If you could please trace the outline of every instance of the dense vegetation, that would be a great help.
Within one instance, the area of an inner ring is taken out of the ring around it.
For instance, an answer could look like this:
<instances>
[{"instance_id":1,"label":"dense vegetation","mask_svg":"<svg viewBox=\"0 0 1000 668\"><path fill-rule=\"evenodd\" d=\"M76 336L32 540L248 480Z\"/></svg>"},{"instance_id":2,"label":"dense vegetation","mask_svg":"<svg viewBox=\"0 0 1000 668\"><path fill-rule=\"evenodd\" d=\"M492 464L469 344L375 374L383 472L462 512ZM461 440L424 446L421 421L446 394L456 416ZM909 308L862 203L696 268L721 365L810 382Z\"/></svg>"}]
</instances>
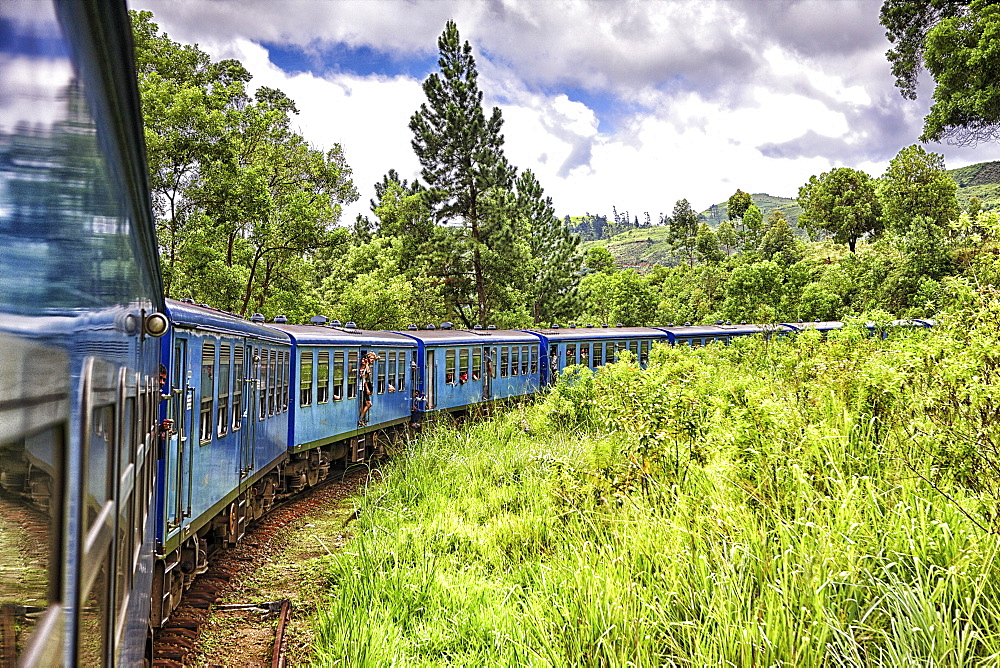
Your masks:
<instances>
[{"instance_id":1,"label":"dense vegetation","mask_svg":"<svg viewBox=\"0 0 1000 668\"><path fill-rule=\"evenodd\" d=\"M484 110L473 51L450 21L438 41L440 69L424 81L426 100L411 116L412 146L422 166L420 181L408 182L391 169L377 186L370 216L359 216L350 229L339 219L343 206L358 199L348 162L339 146L318 150L293 131L294 102L275 89L247 90L251 76L237 60L214 62L196 46L180 45L161 33L148 12L132 13L166 292L238 313L287 314L294 323L318 313L373 329L452 320L464 327L485 323L511 327L571 321L631 325L845 318L880 310L902 316L932 316L949 277L980 278L982 261L996 249L992 208L1000 189L987 164L947 174L941 157L915 146L904 148L878 179L846 167L809 178L795 201L737 190L729 200L698 215L685 198L677 201L669 215L620 211L559 219L533 172L510 165L503 152L502 112ZM936 34L961 4L948 0L940 12L920 16L923 33ZM906 25L915 7L889 1L884 14L887 27Z\"/></svg>"},{"instance_id":2,"label":"dense vegetation","mask_svg":"<svg viewBox=\"0 0 1000 668\"><path fill-rule=\"evenodd\" d=\"M439 425L401 454L362 500L354 539L344 550L316 562L332 587L317 621L316 665L531 665L548 666L771 665L983 665L1000 653L996 624L1000 610L998 430L996 414L1000 295L957 280L950 285L953 304L935 330L868 338L854 325L823 339L810 335L778 340L744 339L727 346L659 348L644 371L628 360L596 371L571 370L542 402L461 430Z\"/></svg>"}]
</instances>

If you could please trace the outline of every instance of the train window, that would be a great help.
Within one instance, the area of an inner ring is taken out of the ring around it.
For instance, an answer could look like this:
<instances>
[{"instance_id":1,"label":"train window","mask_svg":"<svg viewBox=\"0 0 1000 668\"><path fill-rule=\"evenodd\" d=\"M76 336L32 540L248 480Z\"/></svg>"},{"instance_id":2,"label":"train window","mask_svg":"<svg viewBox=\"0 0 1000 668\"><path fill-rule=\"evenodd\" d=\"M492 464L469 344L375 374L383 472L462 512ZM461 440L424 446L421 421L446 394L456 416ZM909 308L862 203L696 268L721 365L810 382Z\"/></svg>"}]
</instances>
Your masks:
<instances>
[{"instance_id":1,"label":"train window","mask_svg":"<svg viewBox=\"0 0 1000 668\"><path fill-rule=\"evenodd\" d=\"M456 363L456 350L450 348L446 350L445 381L448 384L457 384Z\"/></svg>"},{"instance_id":2,"label":"train window","mask_svg":"<svg viewBox=\"0 0 1000 668\"><path fill-rule=\"evenodd\" d=\"M204 443L211 441L213 436L212 430L213 417L212 408L215 383L215 344L205 341L202 348L201 381L200 387L201 395L200 418L200 441Z\"/></svg>"},{"instance_id":3,"label":"train window","mask_svg":"<svg viewBox=\"0 0 1000 668\"><path fill-rule=\"evenodd\" d=\"M528 375L530 366L529 353L529 346L521 346L521 369L522 375Z\"/></svg>"},{"instance_id":4,"label":"train window","mask_svg":"<svg viewBox=\"0 0 1000 668\"><path fill-rule=\"evenodd\" d=\"M639 359L639 340L634 340L629 343L629 349L637 360Z\"/></svg>"},{"instance_id":5,"label":"train window","mask_svg":"<svg viewBox=\"0 0 1000 668\"><path fill-rule=\"evenodd\" d=\"M334 401L342 400L343 396L344 366L344 351L337 351L334 353L333 376L333 385L332 392Z\"/></svg>"},{"instance_id":6,"label":"train window","mask_svg":"<svg viewBox=\"0 0 1000 668\"><path fill-rule=\"evenodd\" d=\"M399 350L398 366L396 368L396 391L401 392L406 389L406 350Z\"/></svg>"},{"instance_id":7,"label":"train window","mask_svg":"<svg viewBox=\"0 0 1000 668\"><path fill-rule=\"evenodd\" d=\"M506 346L501 347L500 372L500 376L504 377L508 376L509 360L509 348L510 347Z\"/></svg>"},{"instance_id":8,"label":"train window","mask_svg":"<svg viewBox=\"0 0 1000 668\"><path fill-rule=\"evenodd\" d=\"M347 399L354 399L357 395L358 369L358 351L352 351L348 353L348 365L347 384L348 382Z\"/></svg>"},{"instance_id":9,"label":"train window","mask_svg":"<svg viewBox=\"0 0 1000 668\"><path fill-rule=\"evenodd\" d=\"M317 367L317 403L320 404L329 402L329 395L330 355L329 351L320 351L318 354Z\"/></svg>"},{"instance_id":10,"label":"train window","mask_svg":"<svg viewBox=\"0 0 1000 668\"><path fill-rule=\"evenodd\" d=\"M81 657L98 665L103 665L104 644L107 634L105 630L112 602L109 597L112 553L111 546L115 539L115 522L113 488L115 481L115 457L119 442L117 399L119 380L113 366L94 359L84 371L84 377L89 379L90 391L86 394L84 410L91 420L84 444L82 477L84 482L83 525L84 551L81 560L80 586L82 606L81 611L79 650Z\"/></svg>"},{"instance_id":11,"label":"train window","mask_svg":"<svg viewBox=\"0 0 1000 668\"><path fill-rule=\"evenodd\" d=\"M579 349L579 365L589 366L590 362L590 344L580 344Z\"/></svg>"},{"instance_id":12,"label":"train window","mask_svg":"<svg viewBox=\"0 0 1000 668\"><path fill-rule=\"evenodd\" d=\"M571 366L576 364L576 358L577 344L567 344L566 349L566 365Z\"/></svg>"},{"instance_id":13,"label":"train window","mask_svg":"<svg viewBox=\"0 0 1000 668\"><path fill-rule=\"evenodd\" d=\"M290 372L289 353L282 351L278 351L278 369L276 381L275 413L279 414L287 410L288 398L288 385Z\"/></svg>"},{"instance_id":14,"label":"train window","mask_svg":"<svg viewBox=\"0 0 1000 668\"><path fill-rule=\"evenodd\" d=\"M284 389L282 393L283 410L287 413L289 401L290 365L291 358L290 351L286 351L283 353L284 357L284 365L285 371L282 376Z\"/></svg>"},{"instance_id":15,"label":"train window","mask_svg":"<svg viewBox=\"0 0 1000 668\"><path fill-rule=\"evenodd\" d=\"M221 343L219 357L218 392L217 419L217 435L220 437L225 436L228 430L229 416L230 376L231 359L230 346L228 343Z\"/></svg>"},{"instance_id":16,"label":"train window","mask_svg":"<svg viewBox=\"0 0 1000 668\"><path fill-rule=\"evenodd\" d=\"M267 386L269 362L269 354L267 348L260 348L260 356L258 376L259 400L259 407L258 420L264 420L267 416Z\"/></svg>"},{"instance_id":17,"label":"train window","mask_svg":"<svg viewBox=\"0 0 1000 668\"><path fill-rule=\"evenodd\" d=\"M531 374L538 374L538 346L534 345L530 347L531 363Z\"/></svg>"},{"instance_id":18,"label":"train window","mask_svg":"<svg viewBox=\"0 0 1000 668\"><path fill-rule=\"evenodd\" d=\"M515 376L519 375L519 346L511 346L511 370L510 375Z\"/></svg>"},{"instance_id":19,"label":"train window","mask_svg":"<svg viewBox=\"0 0 1000 668\"><path fill-rule=\"evenodd\" d=\"M125 397L122 405L121 436L119 443L118 475L119 479L116 566L115 570L116 592L115 609L122 610L125 596L132 584L132 563L130 559L134 535L132 529L135 523L134 505L130 502L135 491L135 476L134 456L137 437L136 429L138 420L136 374L123 371L120 380L120 390Z\"/></svg>"},{"instance_id":20,"label":"train window","mask_svg":"<svg viewBox=\"0 0 1000 668\"><path fill-rule=\"evenodd\" d=\"M393 394L396 390L396 385L395 381L397 373L397 354L395 350L386 352L385 357L386 361L387 391Z\"/></svg>"},{"instance_id":21,"label":"train window","mask_svg":"<svg viewBox=\"0 0 1000 668\"><path fill-rule=\"evenodd\" d=\"M0 571L7 573L0 586L0 651L7 661L4 665L15 666L15 659L23 653L33 631L40 625L41 615L22 615L15 612L27 606L37 606L58 601L60 597L59 585L62 566L60 559L62 501L60 494L64 488L62 459L65 447L64 426L60 424L35 435L0 444L0 483L7 494L0 496ZM38 453L45 453L44 461L38 459ZM27 523L20 518L32 518Z\"/></svg>"},{"instance_id":22,"label":"train window","mask_svg":"<svg viewBox=\"0 0 1000 668\"><path fill-rule=\"evenodd\" d=\"M476 381L480 380L482 371L482 347L474 347L472 350L472 366L470 376L471 380Z\"/></svg>"},{"instance_id":23,"label":"train window","mask_svg":"<svg viewBox=\"0 0 1000 668\"><path fill-rule=\"evenodd\" d=\"M470 357L468 348L461 348L459 351L458 382L462 384L466 383L470 376L469 361Z\"/></svg>"},{"instance_id":24,"label":"train window","mask_svg":"<svg viewBox=\"0 0 1000 668\"><path fill-rule=\"evenodd\" d=\"M313 351L300 351L300 371L299 375L300 387L300 405L304 407L312 404L313 383L313 366L314 356Z\"/></svg>"},{"instance_id":25,"label":"train window","mask_svg":"<svg viewBox=\"0 0 1000 668\"><path fill-rule=\"evenodd\" d=\"M243 345L238 344L234 346L234 377L232 399L231 424L231 430L236 431L241 428L242 420L242 404L243 388L245 376L245 349Z\"/></svg>"},{"instance_id":26,"label":"train window","mask_svg":"<svg viewBox=\"0 0 1000 668\"><path fill-rule=\"evenodd\" d=\"M171 380L170 388L163 388L163 392L166 393L173 389L183 390L182 382L183 378L181 370L185 363L182 357L182 348L179 343L174 345L171 361L173 376ZM168 411L167 418L177 423L178 418L175 414L175 401L169 400L167 404Z\"/></svg>"},{"instance_id":27,"label":"train window","mask_svg":"<svg viewBox=\"0 0 1000 668\"><path fill-rule=\"evenodd\" d=\"M277 350L272 349L270 355L271 359L270 364L268 386L268 397L269 415L272 416L276 414L277 374Z\"/></svg>"},{"instance_id":28,"label":"train window","mask_svg":"<svg viewBox=\"0 0 1000 668\"><path fill-rule=\"evenodd\" d=\"M387 359L384 355L376 357L375 367L376 385L376 390L377 394L384 394L386 390L386 375Z\"/></svg>"},{"instance_id":29,"label":"train window","mask_svg":"<svg viewBox=\"0 0 1000 668\"><path fill-rule=\"evenodd\" d=\"M642 340L640 343L640 352L638 358L641 364L648 364L648 355L650 347L650 340Z\"/></svg>"}]
</instances>

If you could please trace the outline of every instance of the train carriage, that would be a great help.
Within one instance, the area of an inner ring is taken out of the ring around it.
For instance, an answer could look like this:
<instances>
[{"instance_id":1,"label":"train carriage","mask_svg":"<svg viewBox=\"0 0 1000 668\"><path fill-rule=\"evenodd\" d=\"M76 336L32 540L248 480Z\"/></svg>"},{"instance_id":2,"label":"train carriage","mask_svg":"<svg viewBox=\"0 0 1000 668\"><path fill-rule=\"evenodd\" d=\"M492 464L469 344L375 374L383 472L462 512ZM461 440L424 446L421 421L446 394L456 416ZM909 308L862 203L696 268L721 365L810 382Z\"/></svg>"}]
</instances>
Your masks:
<instances>
[{"instance_id":1,"label":"train carriage","mask_svg":"<svg viewBox=\"0 0 1000 668\"><path fill-rule=\"evenodd\" d=\"M551 384L555 382L559 371L569 366L580 365L595 369L605 364L617 361L619 352L628 349L643 367L648 361L649 351L654 343L667 341L666 333L656 328L638 327L594 327L589 325L585 327L570 326L566 328L556 327L530 330L542 339L543 361L542 384Z\"/></svg>"},{"instance_id":2,"label":"train carriage","mask_svg":"<svg viewBox=\"0 0 1000 668\"><path fill-rule=\"evenodd\" d=\"M418 378L415 412L415 419L419 420L425 414L437 412L465 412L475 405L533 394L539 391L542 365L541 360L540 338L534 334L518 330L478 329L453 329L450 323L443 323L442 328L410 329L403 333L417 342Z\"/></svg>"},{"instance_id":3,"label":"train carriage","mask_svg":"<svg viewBox=\"0 0 1000 668\"><path fill-rule=\"evenodd\" d=\"M292 410L289 423L288 446L292 456L322 448L320 466L327 467L330 460L360 461L373 452L366 434L410 423L416 364L416 343L410 338L399 334L363 330L350 326L341 327L339 321L328 326L324 317L316 316L312 325L272 324L289 335L292 342L291 384L292 388ZM374 354L373 364L365 367L367 376L361 379L362 363L369 354ZM315 475L313 466L309 466L306 474ZM370 397L371 404L367 411L363 408Z\"/></svg>"},{"instance_id":4,"label":"train carriage","mask_svg":"<svg viewBox=\"0 0 1000 668\"><path fill-rule=\"evenodd\" d=\"M780 324L739 324L717 323L713 325L694 325L659 327L654 328L663 332L667 335L670 345L701 346L716 343L729 344L733 338L745 336L783 336L794 330L790 327Z\"/></svg>"},{"instance_id":5,"label":"train carriage","mask_svg":"<svg viewBox=\"0 0 1000 668\"><path fill-rule=\"evenodd\" d=\"M162 418L167 421L161 472L157 537L160 556L155 579L153 623L160 624L180 598L185 582L206 567L210 543L234 543L242 536L247 522L265 509L258 506L274 493L262 494L259 485L275 486L275 480L265 477L285 458L289 419L289 376L291 349L288 334L203 305L168 300L167 309L173 326L171 336L164 339L161 354L165 376Z\"/></svg>"}]
</instances>

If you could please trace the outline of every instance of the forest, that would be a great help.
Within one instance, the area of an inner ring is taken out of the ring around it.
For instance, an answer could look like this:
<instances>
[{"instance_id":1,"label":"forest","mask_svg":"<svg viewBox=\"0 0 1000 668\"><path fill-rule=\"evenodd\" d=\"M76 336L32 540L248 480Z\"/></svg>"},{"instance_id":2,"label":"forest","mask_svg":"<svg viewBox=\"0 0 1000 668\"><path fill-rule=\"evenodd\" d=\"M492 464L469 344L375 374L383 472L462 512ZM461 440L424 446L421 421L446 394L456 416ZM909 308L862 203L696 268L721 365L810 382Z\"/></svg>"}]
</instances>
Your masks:
<instances>
[{"instance_id":1,"label":"forest","mask_svg":"<svg viewBox=\"0 0 1000 668\"><path fill-rule=\"evenodd\" d=\"M246 90L251 75L237 61L217 61L162 34L147 12L133 15L163 265L169 293L239 313L285 314L296 322L318 313L377 329L431 322L516 326L555 322L646 324L843 319L846 325L824 338L814 331L793 337L742 337L727 345L655 347L644 369L627 353L597 370L570 367L538 401L513 406L492 419L456 426L444 418L410 438L357 500L347 545L294 566L315 603L310 650L313 665L751 666L994 666L1000 653L1000 439L997 403L1000 363L1000 220L989 164L948 172L941 156L915 143L900 150L880 176L843 166L805 177L794 204L735 190L725 203L699 214L685 198L658 218L625 210L560 218L532 172L510 165L503 153L502 113L483 109L471 47L450 21L438 41L440 71L423 82L427 101L412 113L413 146L423 170L415 183L390 170L376 188L370 216L341 222L342 207L359 197L340 147L319 151L291 130L296 104L276 89ZM888 61L903 96L911 96L924 68L936 84L922 140L992 141L1000 122L995 70L1000 6L982 2L885 0L881 17L893 45ZM655 262L624 261L609 250L614 242L663 246ZM890 319L933 316L936 327L869 336Z\"/></svg>"},{"instance_id":2,"label":"forest","mask_svg":"<svg viewBox=\"0 0 1000 668\"><path fill-rule=\"evenodd\" d=\"M412 146L423 169L412 183L390 168L376 188L369 215L343 222L342 207L359 199L351 169L340 145L318 150L294 130L295 102L278 90L262 87L250 93L251 73L237 60L214 61L195 45L179 44L160 31L149 11L132 14L155 211L167 294L239 314L285 315L294 323L319 314L375 330L446 321L504 327L575 323L650 325L743 321L752 322L932 316L948 297L951 281L994 284L998 223L992 182L962 183L980 189L959 204L957 177L947 171L942 157L916 144L903 148L878 177L845 166L805 178L795 201L735 191L726 202L698 214L686 199L677 200L669 215L612 210L612 215L558 216L533 172L510 164L504 153L501 110L484 110L472 48L450 21L438 40L439 68L422 83L426 99L411 115ZM915 37L893 23L908 9L886 2L882 20L900 47L889 55L895 71L919 66L908 52ZM943 48L928 39L928 68ZM917 13L935 36L932 16ZM974 35L980 24L967 21L962 29ZM653 245L645 260L629 256Z\"/></svg>"}]
</instances>

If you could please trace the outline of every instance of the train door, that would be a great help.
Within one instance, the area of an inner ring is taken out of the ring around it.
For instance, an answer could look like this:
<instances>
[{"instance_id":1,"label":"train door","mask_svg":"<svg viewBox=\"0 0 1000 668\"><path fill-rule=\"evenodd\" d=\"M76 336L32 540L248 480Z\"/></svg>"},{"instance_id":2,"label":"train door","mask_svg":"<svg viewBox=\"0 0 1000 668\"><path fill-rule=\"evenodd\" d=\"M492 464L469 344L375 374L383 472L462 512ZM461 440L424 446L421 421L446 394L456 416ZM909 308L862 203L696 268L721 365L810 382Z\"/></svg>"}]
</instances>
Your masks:
<instances>
[{"instance_id":1,"label":"train door","mask_svg":"<svg viewBox=\"0 0 1000 668\"><path fill-rule=\"evenodd\" d=\"M560 364L558 344L551 344L549 349L548 366L548 374L547 383L550 385L554 385L558 377L558 372L560 368Z\"/></svg>"},{"instance_id":2,"label":"train door","mask_svg":"<svg viewBox=\"0 0 1000 668\"><path fill-rule=\"evenodd\" d=\"M119 553L114 549L117 533L123 529L116 510L120 508L117 497L122 493L119 475L120 450L125 441L122 432L131 422L123 413L123 399L128 375L125 371L98 359L89 358L84 362L81 413L83 502L80 506L81 535L76 600L72 603L77 611L76 629L77 665L112 665L117 627L115 609L120 609L115 585L123 586L114 575L119 568L116 563Z\"/></svg>"},{"instance_id":3,"label":"train door","mask_svg":"<svg viewBox=\"0 0 1000 668\"><path fill-rule=\"evenodd\" d=\"M189 341L184 338L175 338L171 358L173 373L171 381L172 394L168 407L168 416L173 422L172 435L167 447L165 519L167 523L166 530L168 535L178 529L181 525L185 516L185 480L186 464L192 444L190 437L193 426L192 419L194 389L190 383L188 353Z\"/></svg>"},{"instance_id":4,"label":"train door","mask_svg":"<svg viewBox=\"0 0 1000 668\"><path fill-rule=\"evenodd\" d=\"M426 406L426 410L431 410L435 407L436 399L436 379L437 377L435 359L435 350L426 350L424 378Z\"/></svg>"},{"instance_id":5,"label":"train door","mask_svg":"<svg viewBox=\"0 0 1000 668\"><path fill-rule=\"evenodd\" d=\"M232 413L231 428L236 434L239 457L239 480L244 480L252 469L251 456L256 430L256 420L252 417L250 408L256 404L253 399L255 383L254 349L243 339L234 344Z\"/></svg>"},{"instance_id":6,"label":"train door","mask_svg":"<svg viewBox=\"0 0 1000 668\"><path fill-rule=\"evenodd\" d=\"M495 362L498 352L496 347L490 347L488 346L484 348L484 365L485 367L483 375L483 400L491 400L493 395L492 388L492 382L495 377Z\"/></svg>"}]
</instances>

